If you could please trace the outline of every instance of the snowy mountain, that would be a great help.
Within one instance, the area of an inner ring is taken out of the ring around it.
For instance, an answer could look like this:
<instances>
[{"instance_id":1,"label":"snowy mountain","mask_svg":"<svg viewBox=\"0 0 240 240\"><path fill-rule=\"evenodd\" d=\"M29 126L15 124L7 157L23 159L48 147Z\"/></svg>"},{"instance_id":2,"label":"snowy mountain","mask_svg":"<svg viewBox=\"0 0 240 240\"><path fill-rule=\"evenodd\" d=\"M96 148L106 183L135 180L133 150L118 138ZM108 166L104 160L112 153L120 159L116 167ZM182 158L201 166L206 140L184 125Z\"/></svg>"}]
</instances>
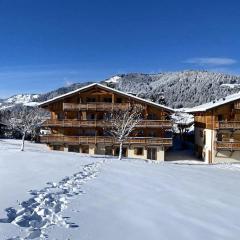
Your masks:
<instances>
[{"instance_id":1,"label":"snowy mountain","mask_svg":"<svg viewBox=\"0 0 240 240\"><path fill-rule=\"evenodd\" d=\"M114 83L115 84L119 82L119 80L123 79L119 76L115 76L110 78L104 81L107 83Z\"/></svg>"},{"instance_id":2,"label":"snowy mountain","mask_svg":"<svg viewBox=\"0 0 240 240\"><path fill-rule=\"evenodd\" d=\"M17 94L19 95L15 95L6 99L1 99L0 102L0 109L4 109L13 107L17 105L28 105L32 106L37 104L37 101L40 96L39 94Z\"/></svg>"},{"instance_id":3,"label":"snowy mountain","mask_svg":"<svg viewBox=\"0 0 240 240\"><path fill-rule=\"evenodd\" d=\"M21 95L16 95L9 98L5 100L6 103L17 104L25 104L31 102L32 102L37 99L38 99L39 95L35 94L19 94Z\"/></svg>"},{"instance_id":4,"label":"snowy mountain","mask_svg":"<svg viewBox=\"0 0 240 240\"><path fill-rule=\"evenodd\" d=\"M180 72L170 72L155 74L131 73L113 76L101 82L101 83L128 93L132 93L140 97L151 100L155 102L161 103L174 108L191 107L224 97L240 91L240 76L236 76L227 74L204 71L182 71ZM35 102L41 102L77 89L92 83L93 82L86 82L82 83L75 83L69 86L60 88L44 94L28 94L16 95L7 99L1 100L0 98L0 109L21 104L31 104Z\"/></svg>"},{"instance_id":5,"label":"snowy mountain","mask_svg":"<svg viewBox=\"0 0 240 240\"><path fill-rule=\"evenodd\" d=\"M135 93L136 95L157 102L161 102L163 98L167 106L174 107L174 108L191 107L217 99L221 98L240 91L240 77L221 73L216 73L205 71L183 71L181 72L174 72L154 74L146 74L134 73L118 75L118 81L115 83L111 82L111 86L123 91Z\"/></svg>"},{"instance_id":6,"label":"snowy mountain","mask_svg":"<svg viewBox=\"0 0 240 240\"><path fill-rule=\"evenodd\" d=\"M23 105L31 106L35 106L40 102L45 101L47 100L74 90L82 87L92 83L93 82L87 82L83 83L75 83L71 85L66 87L62 87L58 89L54 90L44 94L23 94L15 95L6 99L0 99L0 110L6 109L10 109L16 106Z\"/></svg>"}]
</instances>

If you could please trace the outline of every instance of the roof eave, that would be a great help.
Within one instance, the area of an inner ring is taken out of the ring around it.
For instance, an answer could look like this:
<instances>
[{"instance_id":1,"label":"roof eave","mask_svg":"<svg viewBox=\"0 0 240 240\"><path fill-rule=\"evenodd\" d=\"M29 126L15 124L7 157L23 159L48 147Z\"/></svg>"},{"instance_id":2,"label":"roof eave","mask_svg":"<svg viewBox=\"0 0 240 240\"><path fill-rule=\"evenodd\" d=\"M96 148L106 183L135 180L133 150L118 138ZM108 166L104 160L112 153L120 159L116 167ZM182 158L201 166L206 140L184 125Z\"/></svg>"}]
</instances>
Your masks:
<instances>
[{"instance_id":1,"label":"roof eave","mask_svg":"<svg viewBox=\"0 0 240 240\"><path fill-rule=\"evenodd\" d=\"M209 109L202 109L198 110L191 110L185 112L191 114L197 113L204 112L205 112Z\"/></svg>"},{"instance_id":2,"label":"roof eave","mask_svg":"<svg viewBox=\"0 0 240 240\"><path fill-rule=\"evenodd\" d=\"M169 107L167 107L163 105L152 102L148 100L143 99L139 97L131 95L115 89L109 87L98 83L94 83L81 88L80 88L70 92L54 98L46 101L39 104L39 107L45 108L46 107L50 104L56 101L58 101L65 98L73 95L84 90L86 90L92 87L97 86L104 89L107 89L113 92L121 94L125 96L127 96L132 97L132 98L143 102L147 104L153 105L153 106L165 109L165 110L170 112L174 114L175 110Z\"/></svg>"}]
</instances>

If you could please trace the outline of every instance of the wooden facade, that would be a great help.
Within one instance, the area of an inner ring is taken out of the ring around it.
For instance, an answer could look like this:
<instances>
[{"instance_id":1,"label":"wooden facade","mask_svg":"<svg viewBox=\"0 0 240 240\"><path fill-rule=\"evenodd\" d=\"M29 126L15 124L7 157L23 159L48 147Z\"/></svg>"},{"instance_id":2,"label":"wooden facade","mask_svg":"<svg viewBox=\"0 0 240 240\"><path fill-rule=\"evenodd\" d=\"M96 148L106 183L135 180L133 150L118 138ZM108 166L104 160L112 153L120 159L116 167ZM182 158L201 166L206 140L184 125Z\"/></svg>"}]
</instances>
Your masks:
<instances>
[{"instance_id":1,"label":"wooden facade","mask_svg":"<svg viewBox=\"0 0 240 240\"><path fill-rule=\"evenodd\" d=\"M51 118L44 123L42 126L51 130L51 134L47 135L41 136L41 143L47 143L52 149L97 154L117 155L118 149L118 143L111 137L107 135L105 129L108 128L108 124L104 119L105 114L118 109L125 110L134 105L141 105L143 120L137 126L124 146L124 155L130 157L140 157L133 153L142 153L142 158L149 158L163 160L164 153L165 149L172 145L171 131L172 125L169 115L172 111L171 109L119 91L110 88L100 84L93 84L45 102L40 105L41 107L49 110L51 114ZM134 148L142 148L142 151L138 150Z\"/></svg>"},{"instance_id":2,"label":"wooden facade","mask_svg":"<svg viewBox=\"0 0 240 240\"><path fill-rule=\"evenodd\" d=\"M231 101L223 99L218 105L218 102L208 105L211 106L205 109L207 110L201 110L201 106L194 108L188 112L194 113L195 131L195 143L196 153L204 159L207 159L207 162L212 163L219 162L240 161L240 99L235 99Z\"/></svg>"}]
</instances>

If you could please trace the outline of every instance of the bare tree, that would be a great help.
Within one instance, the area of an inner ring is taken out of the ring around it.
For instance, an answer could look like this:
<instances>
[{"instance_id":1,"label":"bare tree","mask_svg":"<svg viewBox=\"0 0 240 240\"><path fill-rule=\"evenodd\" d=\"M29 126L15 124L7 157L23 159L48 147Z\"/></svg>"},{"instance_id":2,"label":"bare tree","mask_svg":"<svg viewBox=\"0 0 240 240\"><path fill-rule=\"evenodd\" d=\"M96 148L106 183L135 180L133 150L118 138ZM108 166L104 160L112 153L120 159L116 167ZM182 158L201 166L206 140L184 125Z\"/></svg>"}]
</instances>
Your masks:
<instances>
[{"instance_id":1,"label":"bare tree","mask_svg":"<svg viewBox=\"0 0 240 240\"><path fill-rule=\"evenodd\" d=\"M122 158L122 154L123 146L124 142L128 139L135 128L137 124L139 124L142 119L142 108L138 106L133 106L135 107L129 107L128 109L124 110L117 110L113 111L109 114L106 114L106 122L107 126L105 130L107 132L119 143L119 160L123 159Z\"/></svg>"},{"instance_id":2,"label":"bare tree","mask_svg":"<svg viewBox=\"0 0 240 240\"><path fill-rule=\"evenodd\" d=\"M44 121L45 118L43 116L43 110L42 110L37 107L30 107L24 106L17 110L11 111L10 115L6 121L8 125L13 131L17 131L21 133L22 137L21 151L24 151L25 141L26 135L29 134L33 135L36 133L36 129L39 128Z\"/></svg>"},{"instance_id":3,"label":"bare tree","mask_svg":"<svg viewBox=\"0 0 240 240\"><path fill-rule=\"evenodd\" d=\"M177 130L176 128L175 132L179 133L181 141L182 140L183 140L185 135L189 132L190 127L193 125L194 121L193 116L187 113L178 111L172 117L175 123Z\"/></svg>"},{"instance_id":4,"label":"bare tree","mask_svg":"<svg viewBox=\"0 0 240 240\"><path fill-rule=\"evenodd\" d=\"M185 142L187 139L192 128L194 123L194 119L193 116L187 113L181 111L177 111L171 116L174 124L173 125L173 131L176 135L180 141L179 144L179 148L181 145L181 148L185 148Z\"/></svg>"}]
</instances>

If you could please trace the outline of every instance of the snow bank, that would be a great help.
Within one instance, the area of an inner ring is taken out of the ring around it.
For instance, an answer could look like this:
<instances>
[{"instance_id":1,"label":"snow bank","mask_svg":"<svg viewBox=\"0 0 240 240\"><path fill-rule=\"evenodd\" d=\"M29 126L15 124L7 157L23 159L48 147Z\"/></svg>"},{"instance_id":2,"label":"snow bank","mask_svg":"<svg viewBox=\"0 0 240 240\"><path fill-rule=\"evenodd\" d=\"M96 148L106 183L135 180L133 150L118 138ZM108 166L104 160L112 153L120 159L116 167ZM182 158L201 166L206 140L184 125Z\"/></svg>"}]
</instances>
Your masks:
<instances>
[{"instance_id":1,"label":"snow bank","mask_svg":"<svg viewBox=\"0 0 240 240\"><path fill-rule=\"evenodd\" d=\"M10 224L0 224L0 239L6 239L15 236L21 236L23 234L18 226L18 223L24 223L24 217L28 218L28 214L37 210L33 208L27 213L22 207L23 202L27 209L29 209L31 204L32 199L34 193L38 194L41 207L47 199L46 195L50 193L51 187L45 184L49 182L56 183L60 183L64 178L64 176L69 177L69 181L72 183L72 177L80 177L83 172L85 172L84 167L86 165L102 161L102 158L91 158L86 155L81 155L73 153L55 152L49 151L45 145L38 144L26 143L26 151L24 152L19 151L21 144L21 142L17 140L0 140L0 191L1 195L0 202L0 218L6 221L9 220L6 215L5 209L10 209L9 215L12 219L12 210L20 211L17 220L13 219L12 220L17 226ZM61 185L68 184L70 183L56 184L54 191L59 190ZM56 202L56 198L51 199ZM60 197L60 193L56 196ZM44 200L41 203L40 199ZM34 213L36 217L38 216Z\"/></svg>"},{"instance_id":2,"label":"snow bank","mask_svg":"<svg viewBox=\"0 0 240 240\"><path fill-rule=\"evenodd\" d=\"M74 240L123 240L139 240L152 239L185 240L220 239L235 240L239 238L240 228L239 222L240 212L239 204L240 194L240 187L238 183L240 180L239 165L231 165L231 170L225 165L212 166L206 165L185 165L168 163L156 164L150 164L143 161L126 159L122 161L113 158L91 157L75 153L50 152L45 146L26 143L26 152L22 153L18 149L20 143L16 141L0 141L0 188L1 198L0 202L1 218L7 222L11 219L16 225L8 223L0 223L0 239L13 239L18 236L22 237L17 240L24 239L25 233L22 229L27 229L27 234L31 234L27 239L39 239L40 233L45 235L41 239ZM97 163L104 161L96 178L92 181L85 181L84 177L95 173ZM32 217L30 221L25 219L28 214ZM26 223L27 226L23 228L19 226ZM4 212L7 207L9 216ZM37 227L39 223L43 228ZM51 221L55 225L50 225ZM36 231L31 231L32 227Z\"/></svg>"}]
</instances>

